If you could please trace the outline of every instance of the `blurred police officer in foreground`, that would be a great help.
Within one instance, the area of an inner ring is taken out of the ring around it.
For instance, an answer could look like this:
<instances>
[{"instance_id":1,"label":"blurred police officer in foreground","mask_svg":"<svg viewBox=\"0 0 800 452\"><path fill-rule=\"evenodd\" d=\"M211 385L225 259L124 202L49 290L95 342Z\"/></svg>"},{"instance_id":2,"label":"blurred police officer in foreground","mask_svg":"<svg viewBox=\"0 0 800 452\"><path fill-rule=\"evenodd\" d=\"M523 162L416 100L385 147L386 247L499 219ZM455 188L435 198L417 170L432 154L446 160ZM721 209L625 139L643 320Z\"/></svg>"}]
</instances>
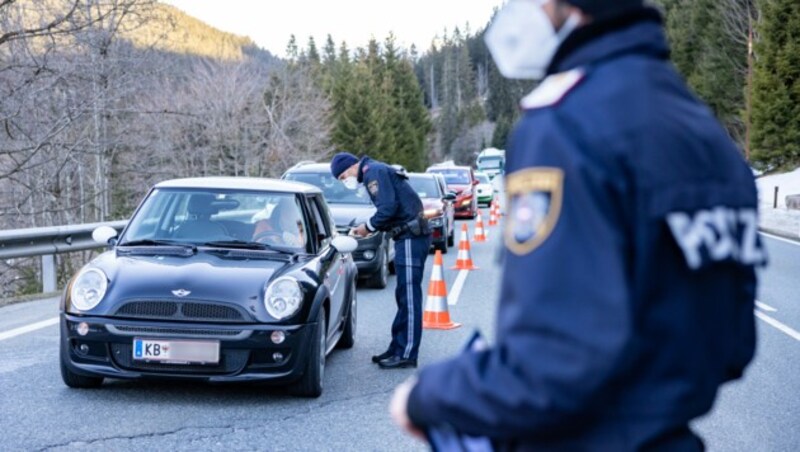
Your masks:
<instances>
[{"instance_id":1,"label":"blurred police officer in foreground","mask_svg":"<svg viewBox=\"0 0 800 452\"><path fill-rule=\"evenodd\" d=\"M706 106L694 97L668 60L669 53L659 14L636 0L511 0L500 10L485 38L500 71L509 78L545 79L522 103L523 116L510 138L506 185L509 204L496 344L485 352L471 352L422 370L418 378L399 387L390 407L395 421L412 433L447 427L467 435L488 436L500 450L702 450L703 442L689 429L689 421L709 411L721 384L739 378L754 354L754 299L756 288L755 266L765 263L765 255L757 234L757 197L752 175L734 144Z\"/></svg>"},{"instance_id":2,"label":"blurred police officer in foreground","mask_svg":"<svg viewBox=\"0 0 800 452\"><path fill-rule=\"evenodd\" d=\"M386 351L371 358L382 368L395 368L416 367L422 331L423 301L421 287L425 264L430 246L430 231L424 216L420 198L407 182L407 176L382 163L365 157L360 160L350 153L339 153L332 159L331 172L350 189L355 189L361 184L365 185L370 197L377 210L372 218L352 230L351 234L363 237L378 230L388 232L395 242L395 265L397 277L397 287L395 293L398 311L392 326L392 341Z\"/></svg>"}]
</instances>

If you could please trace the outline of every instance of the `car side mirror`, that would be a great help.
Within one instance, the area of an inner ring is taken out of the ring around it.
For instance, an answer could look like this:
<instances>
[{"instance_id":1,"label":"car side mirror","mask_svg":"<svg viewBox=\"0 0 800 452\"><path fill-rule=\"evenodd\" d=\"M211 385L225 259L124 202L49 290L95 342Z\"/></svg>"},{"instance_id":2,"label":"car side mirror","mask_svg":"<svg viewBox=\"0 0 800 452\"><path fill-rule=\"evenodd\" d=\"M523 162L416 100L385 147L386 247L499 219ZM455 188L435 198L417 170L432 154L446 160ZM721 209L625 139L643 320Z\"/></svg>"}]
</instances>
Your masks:
<instances>
[{"instance_id":1,"label":"car side mirror","mask_svg":"<svg viewBox=\"0 0 800 452\"><path fill-rule=\"evenodd\" d=\"M358 246L358 242L354 238L349 236L339 235L332 240L331 246L341 253L351 253L356 250Z\"/></svg>"},{"instance_id":2,"label":"car side mirror","mask_svg":"<svg viewBox=\"0 0 800 452\"><path fill-rule=\"evenodd\" d=\"M457 198L456 194L450 192L443 197L443 200L448 201L455 201Z\"/></svg>"},{"instance_id":3,"label":"car side mirror","mask_svg":"<svg viewBox=\"0 0 800 452\"><path fill-rule=\"evenodd\" d=\"M109 226L101 226L92 231L92 237L95 242L102 245L107 246L114 246L116 243L117 231L113 228Z\"/></svg>"}]
</instances>

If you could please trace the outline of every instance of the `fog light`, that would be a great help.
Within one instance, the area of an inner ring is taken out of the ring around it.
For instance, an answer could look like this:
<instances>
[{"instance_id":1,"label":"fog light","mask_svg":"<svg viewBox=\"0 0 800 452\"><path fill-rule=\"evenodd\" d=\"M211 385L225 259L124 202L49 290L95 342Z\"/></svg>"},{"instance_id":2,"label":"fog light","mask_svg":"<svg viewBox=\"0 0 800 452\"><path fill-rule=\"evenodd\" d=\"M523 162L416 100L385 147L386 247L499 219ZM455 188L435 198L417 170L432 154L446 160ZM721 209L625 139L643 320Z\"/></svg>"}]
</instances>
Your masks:
<instances>
[{"instance_id":1,"label":"fog light","mask_svg":"<svg viewBox=\"0 0 800 452\"><path fill-rule=\"evenodd\" d=\"M79 347L79 352L83 355L85 355L89 353L89 346L86 344L81 344Z\"/></svg>"},{"instance_id":2,"label":"fog light","mask_svg":"<svg viewBox=\"0 0 800 452\"><path fill-rule=\"evenodd\" d=\"M77 329L77 333L81 336L85 336L88 334L89 330L89 326L86 322L82 322L78 325Z\"/></svg>"},{"instance_id":3,"label":"fog light","mask_svg":"<svg viewBox=\"0 0 800 452\"><path fill-rule=\"evenodd\" d=\"M286 337L284 332L282 331L274 331L271 335L271 339L273 343L278 345L283 343L284 342Z\"/></svg>"},{"instance_id":4,"label":"fog light","mask_svg":"<svg viewBox=\"0 0 800 452\"><path fill-rule=\"evenodd\" d=\"M363 255L365 259L370 260L372 260L375 256L375 252L371 250L366 250Z\"/></svg>"},{"instance_id":5,"label":"fog light","mask_svg":"<svg viewBox=\"0 0 800 452\"><path fill-rule=\"evenodd\" d=\"M279 352L274 352L276 353L273 353L272 357L275 362L279 362L283 361L284 357L284 355L283 354Z\"/></svg>"}]
</instances>

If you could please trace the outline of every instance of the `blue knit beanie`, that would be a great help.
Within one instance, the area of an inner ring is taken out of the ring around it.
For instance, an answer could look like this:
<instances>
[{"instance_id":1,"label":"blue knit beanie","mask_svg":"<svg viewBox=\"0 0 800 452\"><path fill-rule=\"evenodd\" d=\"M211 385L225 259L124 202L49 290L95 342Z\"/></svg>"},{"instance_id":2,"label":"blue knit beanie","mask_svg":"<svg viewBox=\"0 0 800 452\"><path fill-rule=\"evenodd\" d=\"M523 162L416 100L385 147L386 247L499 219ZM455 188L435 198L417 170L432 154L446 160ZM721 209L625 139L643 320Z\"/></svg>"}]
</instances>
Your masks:
<instances>
[{"instance_id":1,"label":"blue knit beanie","mask_svg":"<svg viewBox=\"0 0 800 452\"><path fill-rule=\"evenodd\" d=\"M359 162L358 158L352 154L346 152L342 152L335 155L332 160L331 165L331 171L332 175L338 179L341 174L355 164Z\"/></svg>"},{"instance_id":2,"label":"blue knit beanie","mask_svg":"<svg viewBox=\"0 0 800 452\"><path fill-rule=\"evenodd\" d=\"M644 0L564 0L568 3L579 8L584 12L592 16L596 19L601 19L614 16L632 9L642 6Z\"/></svg>"}]
</instances>

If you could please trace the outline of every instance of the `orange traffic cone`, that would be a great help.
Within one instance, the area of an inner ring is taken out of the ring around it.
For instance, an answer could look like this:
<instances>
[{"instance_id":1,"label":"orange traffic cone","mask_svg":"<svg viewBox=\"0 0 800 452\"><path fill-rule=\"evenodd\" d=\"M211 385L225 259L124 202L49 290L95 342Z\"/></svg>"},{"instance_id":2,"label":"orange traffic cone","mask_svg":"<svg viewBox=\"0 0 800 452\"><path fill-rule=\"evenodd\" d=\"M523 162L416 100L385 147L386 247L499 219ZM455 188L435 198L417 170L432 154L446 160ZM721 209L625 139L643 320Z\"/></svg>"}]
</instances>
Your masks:
<instances>
[{"instance_id":1,"label":"orange traffic cone","mask_svg":"<svg viewBox=\"0 0 800 452\"><path fill-rule=\"evenodd\" d=\"M484 227L481 214L479 209L477 215L477 219L475 228L475 232L473 242L487 242L488 232Z\"/></svg>"},{"instance_id":2,"label":"orange traffic cone","mask_svg":"<svg viewBox=\"0 0 800 452\"><path fill-rule=\"evenodd\" d=\"M489 226L492 227L497 226L498 223L497 206L496 200L493 200L490 207L490 211Z\"/></svg>"},{"instance_id":3,"label":"orange traffic cone","mask_svg":"<svg viewBox=\"0 0 800 452\"><path fill-rule=\"evenodd\" d=\"M436 329L447 330L460 327L461 325L451 321L448 310L447 293L446 285L442 273L443 261L441 251L437 250L435 254L434 263L431 279L429 284L428 295L423 316L423 328L428 329Z\"/></svg>"},{"instance_id":4,"label":"orange traffic cone","mask_svg":"<svg viewBox=\"0 0 800 452\"><path fill-rule=\"evenodd\" d=\"M456 270L478 270L478 267L474 266L470 254L470 244L468 236L468 229L466 224L462 224L461 238L459 244L459 250L455 266L450 269Z\"/></svg>"}]
</instances>

